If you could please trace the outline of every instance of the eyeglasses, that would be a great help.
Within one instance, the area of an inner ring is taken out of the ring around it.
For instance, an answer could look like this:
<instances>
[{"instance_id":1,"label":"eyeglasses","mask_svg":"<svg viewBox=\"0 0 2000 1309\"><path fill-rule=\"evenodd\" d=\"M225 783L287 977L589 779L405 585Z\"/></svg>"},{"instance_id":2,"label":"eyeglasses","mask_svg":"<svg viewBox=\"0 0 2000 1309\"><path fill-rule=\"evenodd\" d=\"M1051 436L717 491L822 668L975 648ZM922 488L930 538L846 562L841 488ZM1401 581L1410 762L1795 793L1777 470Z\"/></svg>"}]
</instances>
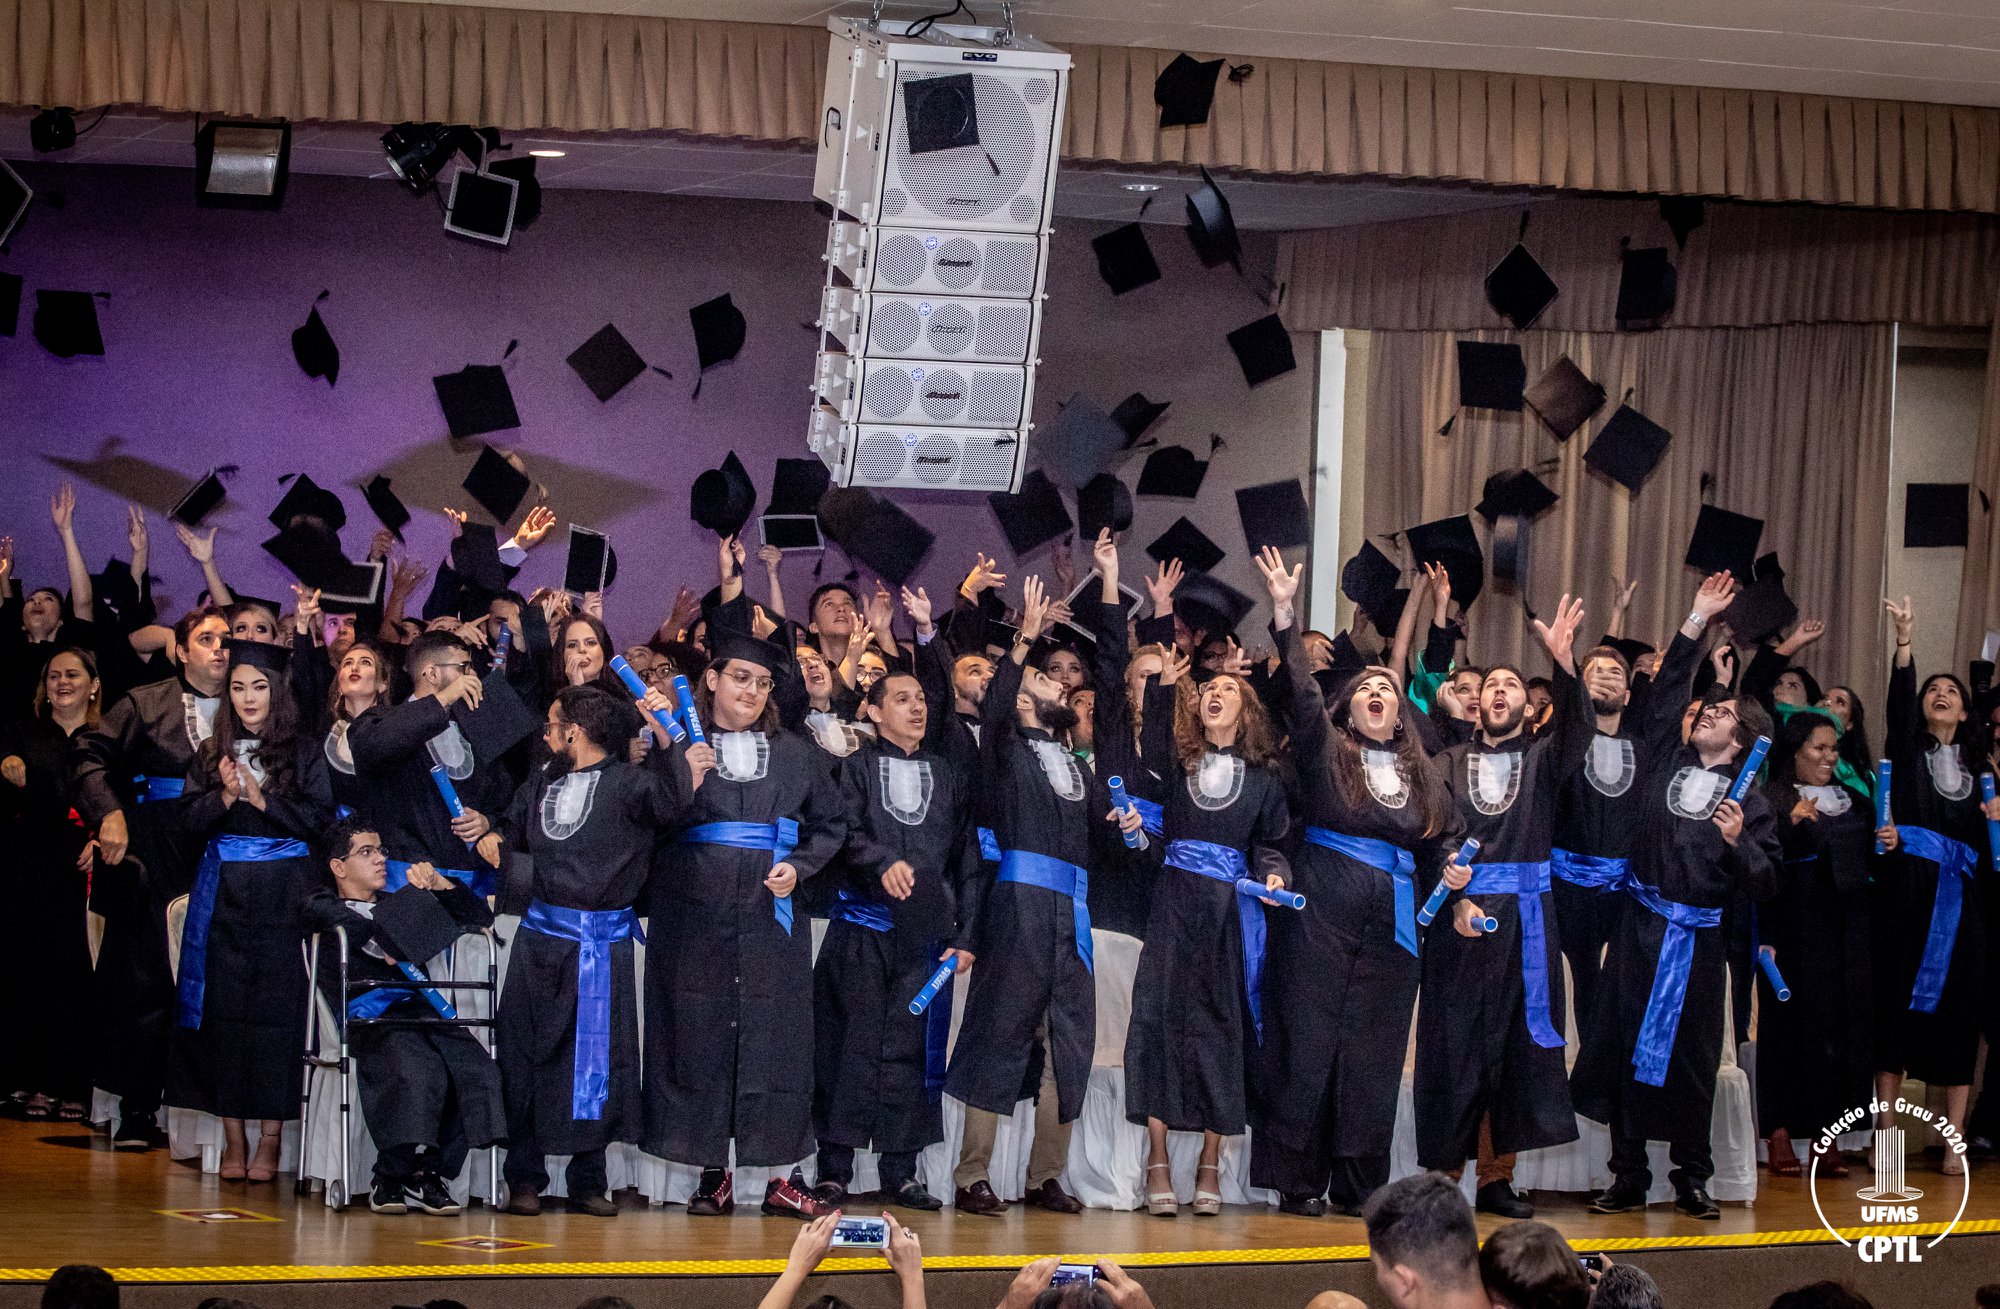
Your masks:
<instances>
[{"instance_id":1,"label":"eyeglasses","mask_svg":"<svg viewBox=\"0 0 2000 1309\"><path fill-rule=\"evenodd\" d=\"M745 689L754 688L759 691L767 693L773 689L774 681L771 677L755 675L740 669L731 669L722 675L738 687Z\"/></svg>"},{"instance_id":2,"label":"eyeglasses","mask_svg":"<svg viewBox=\"0 0 2000 1309\"><path fill-rule=\"evenodd\" d=\"M472 667L472 663L468 660L438 665L442 668L461 673L467 673Z\"/></svg>"},{"instance_id":3,"label":"eyeglasses","mask_svg":"<svg viewBox=\"0 0 2000 1309\"><path fill-rule=\"evenodd\" d=\"M641 680L649 684L666 681L670 681L673 674L671 667L664 665L644 669L635 669Z\"/></svg>"}]
</instances>

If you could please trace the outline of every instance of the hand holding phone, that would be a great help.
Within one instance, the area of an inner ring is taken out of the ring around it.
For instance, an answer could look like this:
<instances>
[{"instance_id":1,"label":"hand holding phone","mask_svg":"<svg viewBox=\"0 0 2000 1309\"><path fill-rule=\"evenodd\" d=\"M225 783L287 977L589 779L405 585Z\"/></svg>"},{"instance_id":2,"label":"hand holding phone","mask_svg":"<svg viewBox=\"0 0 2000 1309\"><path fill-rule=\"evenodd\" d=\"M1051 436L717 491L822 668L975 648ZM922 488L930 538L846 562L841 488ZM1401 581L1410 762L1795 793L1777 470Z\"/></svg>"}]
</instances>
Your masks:
<instances>
[{"instance_id":1,"label":"hand holding phone","mask_svg":"<svg viewBox=\"0 0 2000 1309\"><path fill-rule=\"evenodd\" d=\"M844 1217L836 1224L831 1244L836 1247L862 1248L886 1250L888 1245L888 1224L883 1218Z\"/></svg>"}]
</instances>

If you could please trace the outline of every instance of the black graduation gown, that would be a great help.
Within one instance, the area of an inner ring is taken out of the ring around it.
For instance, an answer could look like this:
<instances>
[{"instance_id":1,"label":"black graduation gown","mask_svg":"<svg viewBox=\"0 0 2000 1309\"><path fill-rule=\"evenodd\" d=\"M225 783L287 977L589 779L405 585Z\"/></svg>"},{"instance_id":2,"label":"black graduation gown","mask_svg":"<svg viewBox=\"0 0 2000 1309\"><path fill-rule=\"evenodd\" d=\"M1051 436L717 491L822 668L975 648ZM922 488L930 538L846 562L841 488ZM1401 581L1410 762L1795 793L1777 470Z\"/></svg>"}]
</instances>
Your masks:
<instances>
[{"instance_id":1,"label":"black graduation gown","mask_svg":"<svg viewBox=\"0 0 2000 1309\"><path fill-rule=\"evenodd\" d=\"M352 724L349 720L338 719L316 734L326 763L331 795L337 815L356 813L373 817L369 804L372 788L356 766L347 736Z\"/></svg>"},{"instance_id":2,"label":"black graduation gown","mask_svg":"<svg viewBox=\"0 0 2000 1309\"><path fill-rule=\"evenodd\" d=\"M87 1103L90 1083L89 1046L92 968L87 927L87 876L76 867L87 836L70 803L72 737L49 718L37 717L0 726L0 757L21 757L26 771L25 787L0 782L0 840L9 854L0 887L9 911L0 927L0 994L33 999L13 1006L16 1020L0 1054L5 1089L45 1093L61 1101Z\"/></svg>"},{"instance_id":3,"label":"black graduation gown","mask_svg":"<svg viewBox=\"0 0 2000 1309\"><path fill-rule=\"evenodd\" d=\"M321 879L313 848L332 815L324 765L313 742L301 745L294 789L280 794L266 789L263 810L241 799L225 806L220 785L203 781L204 764L191 765L181 823L199 862L210 842L229 835L306 842L307 849L297 856L271 861L221 863L207 938L204 991L198 1027L185 1026L177 1017L170 1039L165 1103L227 1118L281 1120L298 1116L308 985L298 931L306 895ZM184 934L180 975L185 980L192 962Z\"/></svg>"},{"instance_id":4,"label":"black graduation gown","mask_svg":"<svg viewBox=\"0 0 2000 1309\"><path fill-rule=\"evenodd\" d=\"M391 860L410 863L429 860L437 869L489 874L484 862L450 831L451 818L429 770L439 761L430 744L439 737L459 796L465 806L490 815L506 807L516 788L500 761L477 759L464 732L462 706L444 707L434 696L426 695L398 704L371 707L348 725L347 744L362 784L362 813L378 824L386 853ZM455 736L444 736L448 728L457 728Z\"/></svg>"},{"instance_id":5,"label":"black graduation gown","mask_svg":"<svg viewBox=\"0 0 2000 1309\"><path fill-rule=\"evenodd\" d=\"M579 944L523 926L515 931L496 1021L496 1046L511 1133L517 1139L532 1139L549 1156L603 1150L611 1142L636 1140L642 1122L640 1059L634 944L630 937L610 945L609 1089L598 1119L573 1117ZM533 899L558 909L613 911L635 907L648 880L656 832L673 822L682 800L665 767L607 759L586 769L555 774L542 769L521 785L497 826L509 849L531 856Z\"/></svg>"},{"instance_id":6,"label":"black graduation gown","mask_svg":"<svg viewBox=\"0 0 2000 1309\"><path fill-rule=\"evenodd\" d=\"M752 1167L790 1165L813 1151L813 1056L811 925L807 913L796 905L790 933L778 921L765 879L778 861L770 851L680 843L671 832L657 849L647 898L651 926L646 962L645 1149L671 1161L706 1167L726 1165L733 1137L736 1164ZM791 732L720 734L710 730L719 765L683 803L677 829L718 822L772 823L783 817L798 822L798 846L785 860L798 872L801 889L839 850L845 834L825 754ZM685 744L661 753L675 786L686 795ZM750 757L730 765L727 735L735 736Z\"/></svg>"},{"instance_id":7,"label":"black graduation gown","mask_svg":"<svg viewBox=\"0 0 2000 1309\"><path fill-rule=\"evenodd\" d=\"M1972 1081L1978 1045L1987 950L1981 880L1990 877L1991 859L1973 758L1966 758L1960 744L1940 745L1923 724L1914 664L1890 670L1885 755L1892 763L1891 812L1895 824L1925 828L1969 846L1978 857L1979 880L1960 878L1962 897L1959 925L1942 991L1934 1012L1922 1014L1909 1006L1933 915L1939 875L1938 864L1900 850L1878 862L1873 908L1875 938L1875 1068L1901 1072L1935 1085L1966 1085Z\"/></svg>"},{"instance_id":8,"label":"black graduation gown","mask_svg":"<svg viewBox=\"0 0 2000 1309\"><path fill-rule=\"evenodd\" d=\"M1164 733L1147 737L1157 745L1135 742L1135 723L1124 680L1130 644L1122 610L1091 596L1078 597L1076 617L1098 636L1094 646L1093 771L1100 780L1119 776L1128 795L1157 805L1165 802L1179 768L1172 754L1170 715ZM1091 826L1093 855L1088 899L1094 928L1145 938L1150 902L1161 872L1165 842L1155 836L1139 849L1127 847L1115 825L1098 823Z\"/></svg>"},{"instance_id":9,"label":"black graduation gown","mask_svg":"<svg viewBox=\"0 0 2000 1309\"><path fill-rule=\"evenodd\" d=\"M1241 1134L1247 1119L1245 1051L1258 1040L1246 996L1240 896L1233 885L1180 868L1165 867L1153 895L1145 947L1139 956L1124 1058L1126 1119L1140 1125L1155 1117L1174 1130ZM1173 840L1203 841L1243 853L1250 878L1262 884L1272 872L1289 879L1289 866L1276 847L1288 828L1285 791L1275 769L1247 765L1234 747L1206 752L1195 773L1176 776L1166 794L1162 849ZM1149 698L1148 718L1163 714L1171 724L1172 690ZM1251 909L1261 917L1292 913L1254 903Z\"/></svg>"},{"instance_id":10,"label":"black graduation gown","mask_svg":"<svg viewBox=\"0 0 2000 1309\"><path fill-rule=\"evenodd\" d=\"M1579 856L1630 860L1638 806L1636 746L1629 724L1637 721L1635 704L1625 711L1617 733L1592 732L1578 764L1562 784L1553 846ZM1569 966L1579 1042L1588 1038L1591 1011L1601 974L1605 948L1622 913L1626 895L1616 887L1585 887L1557 877L1553 880L1554 903L1562 924L1562 952Z\"/></svg>"},{"instance_id":11,"label":"black graduation gown","mask_svg":"<svg viewBox=\"0 0 2000 1309\"><path fill-rule=\"evenodd\" d=\"M1568 1095L1564 1040L1565 1010L1559 914L1553 889L1537 895L1543 927L1542 960L1553 1046L1539 1044L1527 1020L1520 896L1501 893L1452 893L1424 945L1413 1086L1418 1160L1421 1167L1456 1170L1477 1151L1480 1119L1490 1111L1492 1148L1502 1154L1568 1143L1579 1136ZM1554 717L1543 731L1488 745L1482 734L1439 755L1439 765L1458 807L1465 835L1482 841L1473 866L1504 863L1544 863L1549 859L1558 797L1566 779L1577 770L1590 734L1587 700L1577 679L1557 666L1553 683ZM1461 898L1471 898L1498 926L1476 938L1463 937L1450 920Z\"/></svg>"},{"instance_id":12,"label":"black graduation gown","mask_svg":"<svg viewBox=\"0 0 2000 1309\"><path fill-rule=\"evenodd\" d=\"M938 966L945 947L971 948L960 936L960 888L980 874L969 779L956 775L937 752L922 745L908 756L893 743L869 741L841 762L839 780L847 841L831 874L818 879L868 907L851 916L834 901L834 913L814 967L815 1096L813 1129L822 1143L893 1152L917 1151L944 1138L940 1100L943 1049L950 1025L951 999L942 994L921 1017L909 1014L908 1005ZM907 900L891 901L881 888L881 874L897 861L907 862L915 872L915 886ZM888 931L879 931L852 920L871 911L888 916Z\"/></svg>"},{"instance_id":13,"label":"black graduation gown","mask_svg":"<svg viewBox=\"0 0 2000 1309\"><path fill-rule=\"evenodd\" d=\"M1668 923L1629 896L1606 958L1602 995L1572 1074L1571 1090L1577 1113L1609 1126L1614 1138L1708 1142L1726 1002L1725 944L1722 926L1693 928L1692 965L1664 1083L1656 1087L1636 1081L1632 1063ZM1665 656L1641 728L1633 874L1669 901L1718 911L1739 893L1751 901L1766 899L1774 891L1779 851L1775 822L1761 792L1754 787L1744 798L1744 825L1734 848L1726 843L1711 818L1737 773L1736 763L1704 771L1694 750L1680 744L1680 719L1688 697L1672 693L1687 687L1699 654L1698 644L1677 633ZM1716 791L1696 815L1684 817L1668 806L1674 797L1707 785L1694 775L1706 771L1717 776Z\"/></svg>"},{"instance_id":14,"label":"black graduation gown","mask_svg":"<svg viewBox=\"0 0 2000 1309\"><path fill-rule=\"evenodd\" d=\"M349 1027L349 1049L354 1059L364 1121L379 1152L415 1144L443 1150L442 1176L457 1173L464 1147L483 1148L506 1138L501 1078L492 1058L469 1029L442 1025L414 1027L358 1025ZM367 947L376 942L371 905L345 901L324 885L307 896L302 923L308 933L346 928L349 952L348 973L351 982L379 985L406 982L404 975ZM484 899L457 883L452 890L435 894L455 919L470 932L492 925L493 917ZM341 997L339 963L329 937L320 957L319 989L336 1012L350 997ZM419 993L410 990L383 1016L393 1018L433 1018L437 1013ZM470 993L443 991L448 1002Z\"/></svg>"},{"instance_id":15,"label":"black graduation gown","mask_svg":"<svg viewBox=\"0 0 2000 1309\"><path fill-rule=\"evenodd\" d=\"M124 813L129 839L128 856L116 866L97 862L90 881L90 907L106 918L93 984L97 1044L93 1059L95 1084L108 1092L142 1102L156 1100L163 1083L175 992L164 923L168 901L187 890L192 868L185 855L177 805L169 800L146 801L135 793L135 777L157 778L174 785L182 783L197 749L210 736L219 697L204 697L178 677L135 688L103 714L98 725L76 737L73 757L75 805L91 830L114 810Z\"/></svg>"},{"instance_id":16,"label":"black graduation gown","mask_svg":"<svg viewBox=\"0 0 2000 1309\"><path fill-rule=\"evenodd\" d=\"M1095 995L1092 974L1079 954L1072 898L1060 892L1025 883L996 881L988 890L981 914L965 1014L950 1063L946 1091L969 1106L1006 1116L1031 1088L1037 1030L1046 1022L1046 1039L1057 1082L1059 1122L1071 1122L1081 1114L1095 1043ZM1001 849L1032 852L1089 869L1092 820L1110 808L1102 783L1044 730L1020 728L1014 711L1023 669L1010 657L1001 659L982 706L980 786L986 819Z\"/></svg>"},{"instance_id":17,"label":"black graduation gown","mask_svg":"<svg viewBox=\"0 0 2000 1309\"><path fill-rule=\"evenodd\" d=\"M1395 887L1388 873L1307 841L1294 858L1292 888L1308 897L1306 909L1268 914L1270 949L1264 987L1265 1039L1253 1056L1251 1184L1293 1194L1320 1195L1336 1160L1375 1160L1366 1171L1386 1178L1399 1086L1419 977L1419 959L1397 943ZM1419 810L1408 802L1414 779L1404 779L1400 808L1373 799L1356 809L1342 802L1326 759L1335 747L1320 687L1313 678L1295 625L1274 634L1291 694L1287 715L1293 755L1300 763L1298 817L1302 824L1389 843L1413 853L1414 902L1420 906L1458 844L1458 821L1453 811L1440 831L1425 835Z\"/></svg>"},{"instance_id":18,"label":"black graduation gown","mask_svg":"<svg viewBox=\"0 0 2000 1309\"><path fill-rule=\"evenodd\" d=\"M1756 908L1757 943L1770 947L1792 997L1780 1002L1760 966L1758 974L1757 1098L1760 1135L1782 1128L1801 1140L1810 1139L1855 1105L1867 1103L1872 1093L1873 1051L1869 884L1873 853L1874 809L1865 795L1836 785L1849 804L1847 811L1793 823L1789 813L1795 797L1788 788L1766 794L1777 824L1782 851L1776 896Z\"/></svg>"}]
</instances>

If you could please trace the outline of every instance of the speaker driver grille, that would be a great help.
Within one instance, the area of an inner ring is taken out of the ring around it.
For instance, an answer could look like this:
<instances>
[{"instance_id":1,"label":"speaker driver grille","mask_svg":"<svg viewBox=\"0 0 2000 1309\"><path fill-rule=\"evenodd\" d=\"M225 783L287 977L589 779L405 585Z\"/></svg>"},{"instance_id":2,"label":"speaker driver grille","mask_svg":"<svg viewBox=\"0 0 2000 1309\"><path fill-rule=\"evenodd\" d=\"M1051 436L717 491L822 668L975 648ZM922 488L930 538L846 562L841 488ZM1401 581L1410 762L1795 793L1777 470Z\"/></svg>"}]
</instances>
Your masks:
<instances>
[{"instance_id":1,"label":"speaker driver grille","mask_svg":"<svg viewBox=\"0 0 2000 1309\"><path fill-rule=\"evenodd\" d=\"M1021 91L1023 100L1030 106L1037 106L1044 102L1052 92L1054 83L1044 78L1036 78L1022 84Z\"/></svg>"},{"instance_id":2,"label":"speaker driver grille","mask_svg":"<svg viewBox=\"0 0 2000 1309\"><path fill-rule=\"evenodd\" d=\"M893 367L876 367L868 372L864 388L863 407L871 417L893 420L908 410L914 397L915 383L907 371Z\"/></svg>"},{"instance_id":3,"label":"speaker driver grille","mask_svg":"<svg viewBox=\"0 0 2000 1309\"><path fill-rule=\"evenodd\" d=\"M982 306L979 312L974 347L981 356L1025 360L1032 313L1031 305L1017 304Z\"/></svg>"},{"instance_id":4,"label":"speaker driver grille","mask_svg":"<svg viewBox=\"0 0 2000 1309\"><path fill-rule=\"evenodd\" d=\"M975 326L972 312L965 304L940 305L932 315L925 331L927 345L940 356L956 356L964 353L972 346Z\"/></svg>"},{"instance_id":5,"label":"speaker driver grille","mask_svg":"<svg viewBox=\"0 0 2000 1309\"><path fill-rule=\"evenodd\" d=\"M883 192L881 211L884 217L895 217L903 214L908 205L908 195L903 189L891 187Z\"/></svg>"},{"instance_id":6,"label":"speaker driver grille","mask_svg":"<svg viewBox=\"0 0 2000 1309\"><path fill-rule=\"evenodd\" d=\"M877 252L877 271L879 279L886 284L899 287L911 285L920 279L926 271L927 254L921 238L909 233L897 233L882 239Z\"/></svg>"},{"instance_id":7,"label":"speaker driver grille","mask_svg":"<svg viewBox=\"0 0 2000 1309\"><path fill-rule=\"evenodd\" d=\"M954 238L943 243L937 251L934 269L938 282L949 289L963 291L971 286L980 273L980 257L978 248L972 241L962 238Z\"/></svg>"},{"instance_id":8,"label":"speaker driver grille","mask_svg":"<svg viewBox=\"0 0 2000 1309\"><path fill-rule=\"evenodd\" d=\"M907 456L906 447L896 434L888 432L872 432L862 438L856 449L854 463L854 481L864 484L885 482L898 476L903 470Z\"/></svg>"},{"instance_id":9,"label":"speaker driver grille","mask_svg":"<svg viewBox=\"0 0 2000 1309\"><path fill-rule=\"evenodd\" d=\"M996 240L988 243L980 270L980 290L986 294L1002 296L1025 296L1031 293L1037 252L1037 243L1009 240Z\"/></svg>"},{"instance_id":10,"label":"speaker driver grille","mask_svg":"<svg viewBox=\"0 0 2000 1309\"><path fill-rule=\"evenodd\" d=\"M935 421L945 421L956 418L967 409L967 382L964 374L956 369L941 368L932 372L924 382L921 403L923 410Z\"/></svg>"},{"instance_id":11,"label":"speaker driver grille","mask_svg":"<svg viewBox=\"0 0 2000 1309\"><path fill-rule=\"evenodd\" d=\"M1005 428L1017 427L1022 419L1024 376L1017 370L982 370L974 374L966 407L968 422L978 425Z\"/></svg>"},{"instance_id":12,"label":"speaker driver grille","mask_svg":"<svg viewBox=\"0 0 2000 1309\"><path fill-rule=\"evenodd\" d=\"M1003 490L1011 483L1017 440L967 436L962 445L959 485L967 489Z\"/></svg>"},{"instance_id":13,"label":"speaker driver grille","mask_svg":"<svg viewBox=\"0 0 2000 1309\"><path fill-rule=\"evenodd\" d=\"M907 121L898 121L893 131L893 175L907 195L892 187L884 192L883 213L892 216L903 212L900 205L912 203L923 212L964 222L990 217L1006 206L1012 215L1019 206L1008 206L1028 186L1035 192L1026 199L1026 214L1031 217L1041 208L1040 187L1029 178L1044 158L1035 119L1013 83L988 73L973 73L980 149L949 149L911 154ZM919 79L905 69L898 74L900 86ZM899 207L891 209L891 192L897 192Z\"/></svg>"},{"instance_id":14,"label":"speaker driver grille","mask_svg":"<svg viewBox=\"0 0 2000 1309\"><path fill-rule=\"evenodd\" d=\"M917 478L926 483L941 484L950 482L956 475L959 463L959 440L940 433L929 433L915 447L912 470Z\"/></svg>"},{"instance_id":15,"label":"speaker driver grille","mask_svg":"<svg viewBox=\"0 0 2000 1309\"><path fill-rule=\"evenodd\" d=\"M1016 222L1028 222L1035 218L1041 208L1039 196L1016 195L1009 203L1008 212L1010 219Z\"/></svg>"},{"instance_id":16,"label":"speaker driver grille","mask_svg":"<svg viewBox=\"0 0 2000 1309\"><path fill-rule=\"evenodd\" d=\"M922 321L916 306L904 301L891 301L876 307L869 331L871 350L899 354L908 351L917 341L923 329Z\"/></svg>"}]
</instances>

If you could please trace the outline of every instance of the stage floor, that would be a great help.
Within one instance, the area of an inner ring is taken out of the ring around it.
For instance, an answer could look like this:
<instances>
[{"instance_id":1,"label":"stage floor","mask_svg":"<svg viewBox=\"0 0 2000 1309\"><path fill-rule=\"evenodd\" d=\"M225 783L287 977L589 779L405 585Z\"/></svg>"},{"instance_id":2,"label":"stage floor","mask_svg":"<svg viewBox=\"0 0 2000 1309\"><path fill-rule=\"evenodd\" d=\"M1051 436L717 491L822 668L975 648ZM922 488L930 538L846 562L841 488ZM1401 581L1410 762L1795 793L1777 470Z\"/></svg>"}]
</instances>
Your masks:
<instances>
[{"instance_id":1,"label":"stage floor","mask_svg":"<svg viewBox=\"0 0 2000 1309\"><path fill-rule=\"evenodd\" d=\"M506 1217L477 1205L458 1217L375 1216L362 1205L336 1214L316 1195L294 1196L289 1174L270 1184L225 1183L159 1151L116 1155L101 1136L77 1125L0 1120L0 1282L40 1281L59 1264L84 1261L112 1267L121 1280L160 1283L263 1282L527 1275L593 1276L770 1274L779 1270L796 1230L795 1222L758 1217L754 1199L728 1219L690 1219L679 1206L648 1207L629 1193L617 1220L603 1220L553 1211L539 1218ZM1214 1220L1101 1211L1063 1217L1017 1207L996 1219L896 1212L922 1236L928 1266L942 1269L1011 1269L1040 1254L1063 1253L1145 1267L1336 1262L1366 1259L1362 1224L1348 1218L1300 1219L1261 1208L1231 1207ZM1540 1212L1580 1250L1676 1249L1831 1244L1802 1182L1767 1179L1755 1207L1725 1203L1720 1223L1701 1224L1680 1218L1665 1204L1631 1216L1590 1216L1581 1197L1539 1194ZM2000 1164L1975 1165L1960 1234L2000 1232ZM1946 1180L1912 1159L1911 1183L1942 1187ZM828 1260L826 1271L880 1269L880 1260ZM1870 1232L1936 1233L1933 1225ZM1844 1187L1851 1192L1868 1174L1859 1167Z\"/></svg>"}]
</instances>

